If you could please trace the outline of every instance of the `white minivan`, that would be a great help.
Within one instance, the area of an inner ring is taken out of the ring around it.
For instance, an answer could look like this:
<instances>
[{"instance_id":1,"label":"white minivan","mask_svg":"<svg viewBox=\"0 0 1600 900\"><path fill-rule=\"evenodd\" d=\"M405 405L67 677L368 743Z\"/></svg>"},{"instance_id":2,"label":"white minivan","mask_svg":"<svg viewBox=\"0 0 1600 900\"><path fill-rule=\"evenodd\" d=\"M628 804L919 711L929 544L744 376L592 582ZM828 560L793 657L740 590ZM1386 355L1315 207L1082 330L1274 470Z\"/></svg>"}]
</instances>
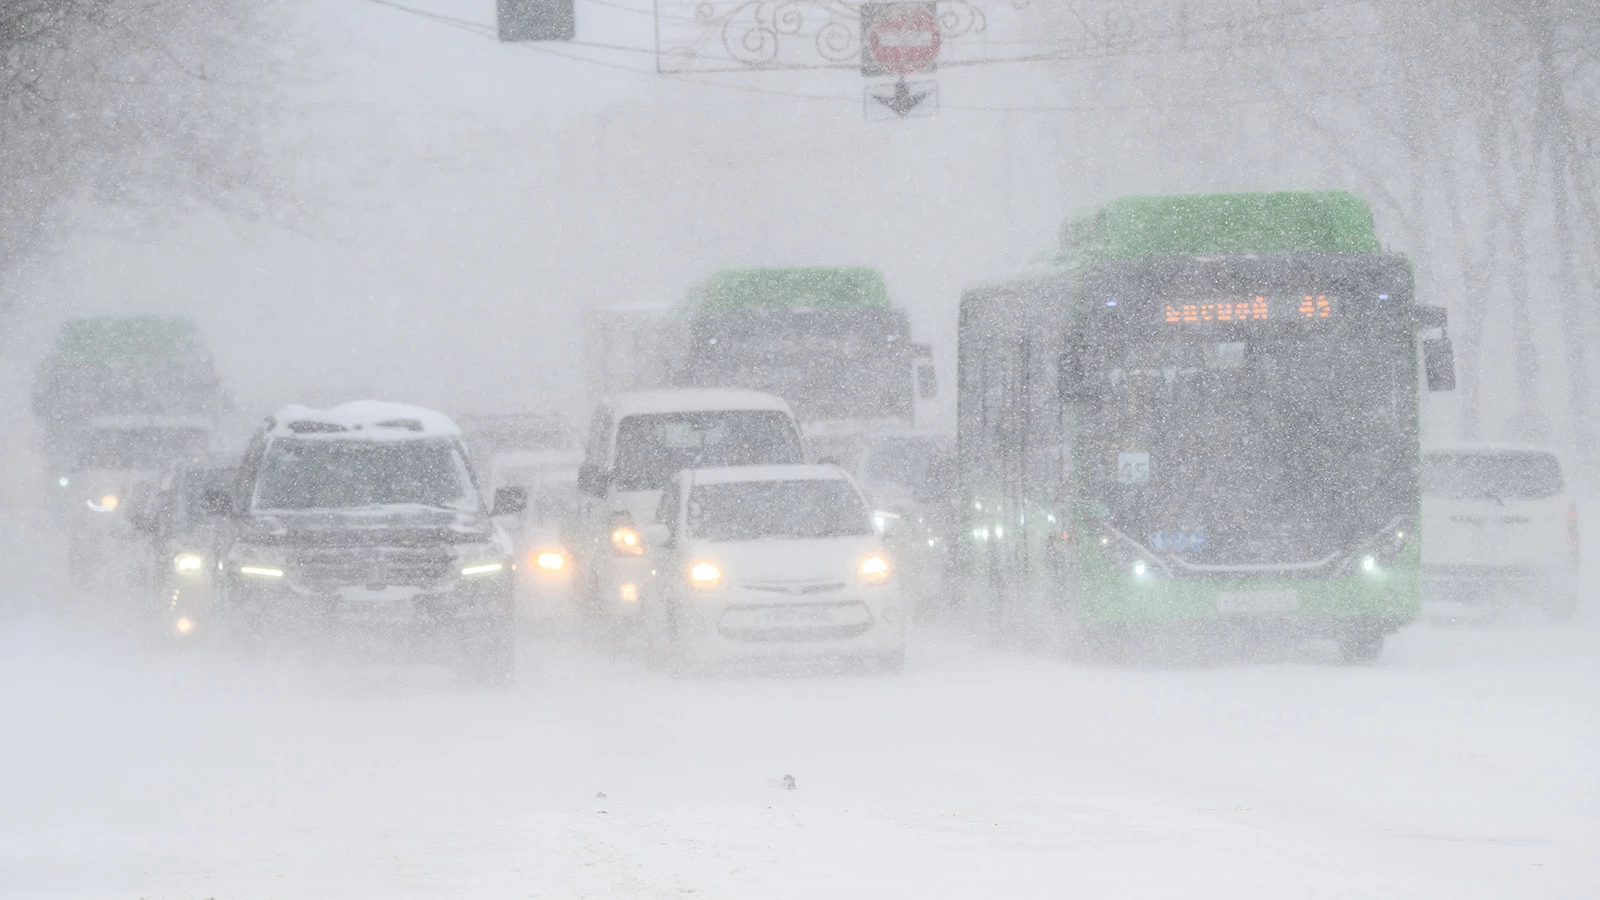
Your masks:
<instances>
[{"instance_id":1,"label":"white minivan","mask_svg":"<svg viewBox=\"0 0 1600 900\"><path fill-rule=\"evenodd\" d=\"M1472 444L1428 448L1423 452L1421 477L1424 592L1430 614L1476 616L1507 607L1538 608L1559 620L1571 617L1578 603L1578 512L1558 455L1545 448Z\"/></svg>"},{"instance_id":2,"label":"white minivan","mask_svg":"<svg viewBox=\"0 0 1600 900\"><path fill-rule=\"evenodd\" d=\"M636 618L641 587L650 573L640 528L652 522L663 490L683 469L725 466L796 464L805 462L800 429L788 405L777 396L748 390L686 389L620 394L601 403L594 413L578 483L581 506L575 534L569 542L576 566L576 585L586 612L605 622L626 622Z\"/></svg>"},{"instance_id":3,"label":"white minivan","mask_svg":"<svg viewBox=\"0 0 1600 900\"><path fill-rule=\"evenodd\" d=\"M741 659L850 657L896 672L904 667L907 619L896 574L865 498L846 474L832 465L797 465L693 469L679 473L661 497L656 523L643 529L653 573L644 601L644 630L653 663L691 665Z\"/></svg>"}]
</instances>

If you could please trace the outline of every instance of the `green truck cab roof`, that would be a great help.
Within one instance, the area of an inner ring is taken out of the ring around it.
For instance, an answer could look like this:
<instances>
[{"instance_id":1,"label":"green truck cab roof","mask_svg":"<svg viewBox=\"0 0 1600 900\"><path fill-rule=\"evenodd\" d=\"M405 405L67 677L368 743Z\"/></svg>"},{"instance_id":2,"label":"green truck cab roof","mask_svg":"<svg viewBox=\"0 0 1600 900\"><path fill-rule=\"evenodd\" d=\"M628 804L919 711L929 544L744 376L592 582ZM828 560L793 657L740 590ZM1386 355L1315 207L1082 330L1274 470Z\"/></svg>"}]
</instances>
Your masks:
<instances>
[{"instance_id":1,"label":"green truck cab roof","mask_svg":"<svg viewBox=\"0 0 1600 900\"><path fill-rule=\"evenodd\" d=\"M52 349L55 356L81 364L110 363L143 359L150 360L195 361L208 360L205 342L195 322L185 317L145 315L141 316L81 318L67 321L61 327Z\"/></svg>"},{"instance_id":2,"label":"green truck cab roof","mask_svg":"<svg viewBox=\"0 0 1600 900\"><path fill-rule=\"evenodd\" d=\"M700 308L725 311L759 308L821 308L886 307L890 305L886 284L881 273L871 267L803 267L799 268L768 268L720 270L710 277L700 298Z\"/></svg>"},{"instance_id":3,"label":"green truck cab roof","mask_svg":"<svg viewBox=\"0 0 1600 900\"><path fill-rule=\"evenodd\" d=\"M1174 256L1249 255L1305 253L1373 253L1381 251L1369 205L1363 198L1346 191L1314 191L1143 196L1124 197L1106 203L1087 217L1070 220L1062 230L1062 249L1067 256L1097 259L1130 259Z\"/></svg>"}]
</instances>

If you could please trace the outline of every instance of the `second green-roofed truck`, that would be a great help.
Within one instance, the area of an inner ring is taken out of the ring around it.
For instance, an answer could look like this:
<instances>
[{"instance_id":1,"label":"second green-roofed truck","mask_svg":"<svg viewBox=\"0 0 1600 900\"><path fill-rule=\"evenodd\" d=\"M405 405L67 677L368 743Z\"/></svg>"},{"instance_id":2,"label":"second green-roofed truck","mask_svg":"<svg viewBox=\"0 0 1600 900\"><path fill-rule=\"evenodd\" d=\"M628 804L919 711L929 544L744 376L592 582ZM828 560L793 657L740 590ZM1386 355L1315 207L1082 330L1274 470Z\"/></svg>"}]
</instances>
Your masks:
<instances>
[{"instance_id":1,"label":"second green-roofed truck","mask_svg":"<svg viewBox=\"0 0 1600 900\"><path fill-rule=\"evenodd\" d=\"M926 425L938 387L929 345L914 341L909 315L892 303L882 273L867 267L724 269L690 292L684 303L665 307L621 307L597 312L590 320L590 381L597 398L625 391L669 387L735 387L761 391L785 398L808 431L859 430Z\"/></svg>"},{"instance_id":2,"label":"second green-roofed truck","mask_svg":"<svg viewBox=\"0 0 1600 900\"><path fill-rule=\"evenodd\" d=\"M1351 661L1376 658L1387 635L1419 615L1419 331L1427 388L1454 386L1444 310L1416 304L1409 261L1380 247L1366 202L1343 191L1124 198L1066 226L1058 264L965 295L961 310L959 427L965 595L999 629L1073 637L1087 648L1113 649L1150 632L1196 639L1270 631L1333 639Z\"/></svg>"}]
</instances>

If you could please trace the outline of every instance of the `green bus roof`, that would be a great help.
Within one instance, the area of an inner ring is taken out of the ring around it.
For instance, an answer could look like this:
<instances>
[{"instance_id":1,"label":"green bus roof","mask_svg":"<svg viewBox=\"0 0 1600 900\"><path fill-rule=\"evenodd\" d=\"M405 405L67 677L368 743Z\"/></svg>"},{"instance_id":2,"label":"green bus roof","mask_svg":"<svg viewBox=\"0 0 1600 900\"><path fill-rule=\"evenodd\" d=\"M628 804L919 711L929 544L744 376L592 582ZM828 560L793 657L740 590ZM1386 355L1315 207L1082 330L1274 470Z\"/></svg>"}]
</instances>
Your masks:
<instances>
[{"instance_id":1,"label":"green bus roof","mask_svg":"<svg viewBox=\"0 0 1600 900\"><path fill-rule=\"evenodd\" d=\"M886 307L890 305L886 284L880 272L870 267L806 267L802 268L766 268L717 271L707 282L701 301L702 307L712 309Z\"/></svg>"},{"instance_id":2,"label":"green bus roof","mask_svg":"<svg viewBox=\"0 0 1600 900\"><path fill-rule=\"evenodd\" d=\"M1120 259L1174 256L1309 253L1372 253L1380 250L1370 208L1364 199L1347 191L1319 191L1122 197L1107 203L1086 219L1069 220L1061 236L1066 253L1108 259Z\"/></svg>"}]
</instances>

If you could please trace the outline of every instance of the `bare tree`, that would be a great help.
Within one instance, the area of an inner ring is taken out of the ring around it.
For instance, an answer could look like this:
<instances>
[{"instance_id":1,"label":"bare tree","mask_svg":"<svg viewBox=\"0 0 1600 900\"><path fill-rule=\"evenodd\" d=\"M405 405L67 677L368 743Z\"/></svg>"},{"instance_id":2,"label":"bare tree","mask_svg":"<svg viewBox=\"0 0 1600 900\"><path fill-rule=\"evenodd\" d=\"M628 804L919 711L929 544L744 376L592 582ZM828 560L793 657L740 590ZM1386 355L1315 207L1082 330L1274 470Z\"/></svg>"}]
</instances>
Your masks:
<instances>
[{"instance_id":1,"label":"bare tree","mask_svg":"<svg viewBox=\"0 0 1600 900\"><path fill-rule=\"evenodd\" d=\"M158 214L199 202L253 211L266 181L262 149L271 103L271 39L276 12L269 0L215 0L201 4L164 0L0 0L0 285L12 259L60 232L73 201L85 200Z\"/></svg>"}]
</instances>

